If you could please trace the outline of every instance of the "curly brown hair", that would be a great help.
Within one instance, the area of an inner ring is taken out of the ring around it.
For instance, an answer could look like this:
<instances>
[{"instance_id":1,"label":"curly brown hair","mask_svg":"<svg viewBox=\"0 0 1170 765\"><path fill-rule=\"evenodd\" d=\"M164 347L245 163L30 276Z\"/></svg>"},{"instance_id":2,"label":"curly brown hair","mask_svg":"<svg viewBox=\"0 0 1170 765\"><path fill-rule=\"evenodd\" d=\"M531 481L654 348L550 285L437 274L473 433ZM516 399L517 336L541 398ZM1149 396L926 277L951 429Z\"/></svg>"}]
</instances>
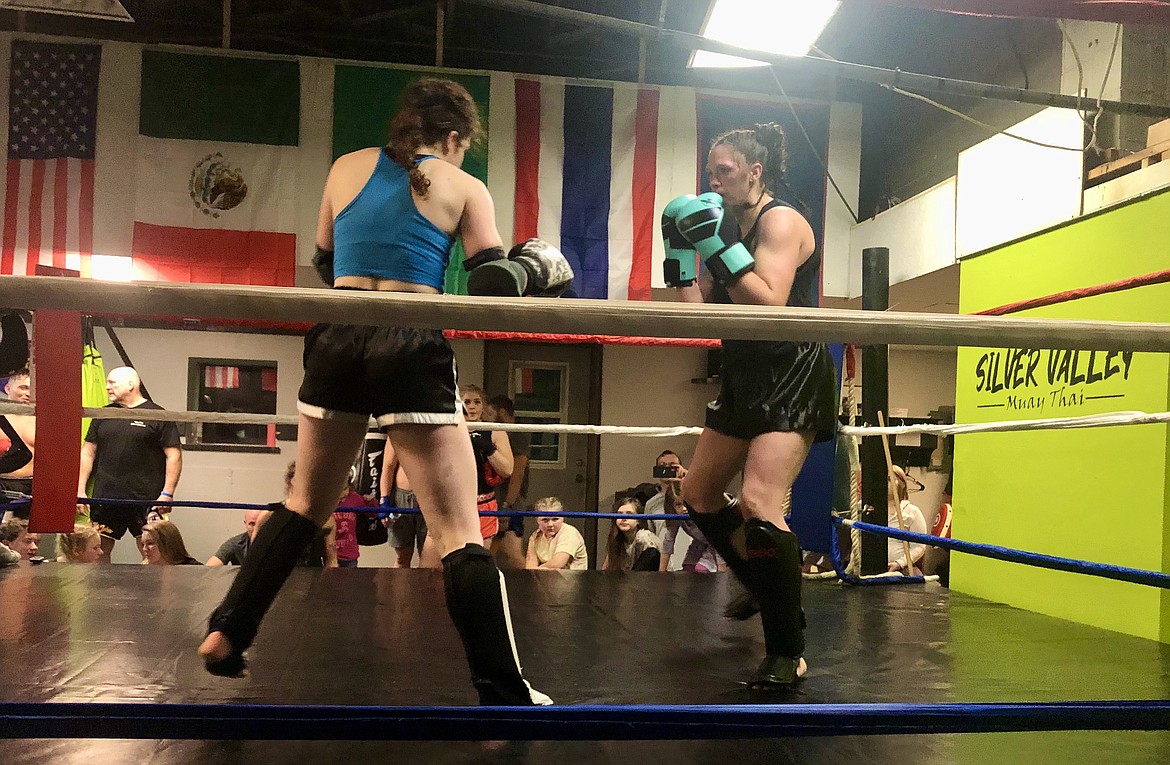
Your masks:
<instances>
[{"instance_id":1,"label":"curly brown hair","mask_svg":"<svg viewBox=\"0 0 1170 765\"><path fill-rule=\"evenodd\" d=\"M404 91L400 107L390 123L388 144L385 149L390 158L409 172L412 189L421 196L427 195L430 183L418 168L414 160L414 152L419 147L443 142L453 130L461 139L475 142L481 137L482 129L478 109L472 97L465 87L451 80L428 77L412 82Z\"/></svg>"}]
</instances>

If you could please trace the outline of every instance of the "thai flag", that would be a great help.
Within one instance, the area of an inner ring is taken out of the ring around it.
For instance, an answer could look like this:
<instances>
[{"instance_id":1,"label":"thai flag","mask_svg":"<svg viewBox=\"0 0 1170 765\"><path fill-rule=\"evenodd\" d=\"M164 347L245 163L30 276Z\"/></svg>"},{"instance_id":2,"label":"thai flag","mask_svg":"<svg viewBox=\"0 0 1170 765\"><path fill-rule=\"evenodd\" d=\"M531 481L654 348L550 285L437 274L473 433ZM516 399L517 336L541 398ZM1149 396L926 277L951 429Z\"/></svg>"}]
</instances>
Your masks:
<instances>
[{"instance_id":1,"label":"thai flag","mask_svg":"<svg viewBox=\"0 0 1170 765\"><path fill-rule=\"evenodd\" d=\"M652 283L661 286L659 211L675 195L695 191L695 113L693 92L617 84L568 84L560 78L511 78L503 85L493 74L492 145L489 149L489 183L498 206L514 200L513 241L538 237L561 249L575 270L574 293L584 298L649 300ZM683 135L682 151L675 153L675 134ZM513 172L498 172L501 161L510 162ZM511 147L499 139L515 137Z\"/></svg>"}]
</instances>

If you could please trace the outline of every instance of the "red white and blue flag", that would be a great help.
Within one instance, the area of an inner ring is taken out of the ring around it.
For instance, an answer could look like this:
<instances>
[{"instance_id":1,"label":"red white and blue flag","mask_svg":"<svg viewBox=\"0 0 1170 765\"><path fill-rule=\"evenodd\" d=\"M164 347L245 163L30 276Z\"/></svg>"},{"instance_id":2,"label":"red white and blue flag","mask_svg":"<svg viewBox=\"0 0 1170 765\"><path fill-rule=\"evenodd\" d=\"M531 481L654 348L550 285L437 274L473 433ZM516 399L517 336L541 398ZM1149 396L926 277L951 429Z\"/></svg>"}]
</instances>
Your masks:
<instances>
[{"instance_id":1,"label":"red white and blue flag","mask_svg":"<svg viewBox=\"0 0 1170 765\"><path fill-rule=\"evenodd\" d=\"M7 173L3 211L2 244L0 248L0 274L34 275L37 264L88 272L93 246L94 166L99 73L102 47L95 45L42 43L16 40L11 43L7 149Z\"/></svg>"},{"instance_id":2,"label":"red white and blue flag","mask_svg":"<svg viewBox=\"0 0 1170 765\"><path fill-rule=\"evenodd\" d=\"M649 300L652 283L661 286L660 269L661 251L658 217L663 204L678 193L694 192L694 91L673 98L663 89L620 84L567 84L559 78L509 78L501 89L499 76L493 75L492 112L492 145L489 151L489 184L500 208L514 204L512 241L538 237L561 249L575 270L574 293L584 298ZM689 134L689 146L684 150L687 172L679 179L674 178L672 157L662 151L673 146L672 133L681 127ZM500 162L510 162L506 172L500 172Z\"/></svg>"}]
</instances>

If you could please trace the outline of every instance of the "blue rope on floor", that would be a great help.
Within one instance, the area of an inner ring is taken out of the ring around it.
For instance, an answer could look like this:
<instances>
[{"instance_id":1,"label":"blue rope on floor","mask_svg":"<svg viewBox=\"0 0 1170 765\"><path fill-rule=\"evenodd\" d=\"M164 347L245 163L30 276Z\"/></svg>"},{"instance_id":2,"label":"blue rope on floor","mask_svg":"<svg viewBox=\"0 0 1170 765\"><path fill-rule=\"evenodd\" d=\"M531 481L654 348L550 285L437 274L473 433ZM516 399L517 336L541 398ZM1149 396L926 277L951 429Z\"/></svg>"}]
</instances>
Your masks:
<instances>
[{"instance_id":1,"label":"blue rope on floor","mask_svg":"<svg viewBox=\"0 0 1170 765\"><path fill-rule=\"evenodd\" d=\"M409 707L236 705L226 704L0 703L0 738L55 738L249 740L403 740L417 741L546 740L699 740L879 735L1084 730L1170 730L1170 700L1014 703L922 704L673 705L593 705L537 707Z\"/></svg>"}]
</instances>

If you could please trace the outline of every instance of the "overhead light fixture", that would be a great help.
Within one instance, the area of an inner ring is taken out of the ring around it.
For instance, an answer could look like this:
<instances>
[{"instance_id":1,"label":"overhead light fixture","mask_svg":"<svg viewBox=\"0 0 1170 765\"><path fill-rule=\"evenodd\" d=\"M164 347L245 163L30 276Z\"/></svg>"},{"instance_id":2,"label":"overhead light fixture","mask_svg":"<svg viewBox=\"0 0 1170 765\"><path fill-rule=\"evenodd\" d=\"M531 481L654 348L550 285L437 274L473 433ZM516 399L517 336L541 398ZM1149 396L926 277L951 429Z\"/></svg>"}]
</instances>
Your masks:
<instances>
[{"instance_id":1,"label":"overhead light fixture","mask_svg":"<svg viewBox=\"0 0 1170 765\"><path fill-rule=\"evenodd\" d=\"M839 0L714 0L700 34L709 39L749 49L790 56L804 56L815 43L835 13L840 4ZM721 68L766 66L766 62L706 51L695 50L688 66L695 68Z\"/></svg>"},{"instance_id":2,"label":"overhead light fixture","mask_svg":"<svg viewBox=\"0 0 1170 765\"><path fill-rule=\"evenodd\" d=\"M133 18L118 0L0 0L0 8L20 11L66 15L115 21L133 22Z\"/></svg>"}]
</instances>

